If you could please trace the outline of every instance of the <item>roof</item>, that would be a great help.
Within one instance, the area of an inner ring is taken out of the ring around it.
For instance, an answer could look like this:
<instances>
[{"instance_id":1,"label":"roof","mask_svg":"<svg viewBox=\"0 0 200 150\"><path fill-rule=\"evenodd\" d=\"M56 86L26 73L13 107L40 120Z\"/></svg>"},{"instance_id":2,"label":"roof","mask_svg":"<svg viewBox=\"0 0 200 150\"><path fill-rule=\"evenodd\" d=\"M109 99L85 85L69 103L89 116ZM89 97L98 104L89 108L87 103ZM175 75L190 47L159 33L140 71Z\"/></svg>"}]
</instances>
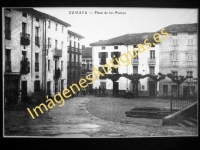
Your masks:
<instances>
[{"instance_id":1,"label":"roof","mask_svg":"<svg viewBox=\"0 0 200 150\"><path fill-rule=\"evenodd\" d=\"M192 32L197 31L197 23L192 23L190 24L173 24L166 27L165 26L165 30L164 31L169 33L172 32L170 33L175 32L175 33L182 32Z\"/></svg>"},{"instance_id":2,"label":"roof","mask_svg":"<svg viewBox=\"0 0 200 150\"><path fill-rule=\"evenodd\" d=\"M82 58L92 58L92 47L84 47L86 48L82 49Z\"/></svg>"},{"instance_id":3,"label":"roof","mask_svg":"<svg viewBox=\"0 0 200 150\"><path fill-rule=\"evenodd\" d=\"M68 30L68 33L75 36L80 38L84 38L84 37L72 31Z\"/></svg>"},{"instance_id":4,"label":"roof","mask_svg":"<svg viewBox=\"0 0 200 150\"><path fill-rule=\"evenodd\" d=\"M147 39L149 40L146 42L152 42L150 43L154 42L153 38L153 34L154 36L155 32L145 32L143 33L139 33L127 34L117 37L106 40L98 41L100 42L91 43L90 46L101 46L118 45L131 45L140 44L138 43L144 44L144 40Z\"/></svg>"},{"instance_id":5,"label":"roof","mask_svg":"<svg viewBox=\"0 0 200 150\"><path fill-rule=\"evenodd\" d=\"M44 19L49 19L54 21L65 26L70 27L71 25L70 24L63 21L55 17L50 15L36 10L32 8L14 8L17 10L23 11L27 13L31 14L37 17Z\"/></svg>"}]
</instances>

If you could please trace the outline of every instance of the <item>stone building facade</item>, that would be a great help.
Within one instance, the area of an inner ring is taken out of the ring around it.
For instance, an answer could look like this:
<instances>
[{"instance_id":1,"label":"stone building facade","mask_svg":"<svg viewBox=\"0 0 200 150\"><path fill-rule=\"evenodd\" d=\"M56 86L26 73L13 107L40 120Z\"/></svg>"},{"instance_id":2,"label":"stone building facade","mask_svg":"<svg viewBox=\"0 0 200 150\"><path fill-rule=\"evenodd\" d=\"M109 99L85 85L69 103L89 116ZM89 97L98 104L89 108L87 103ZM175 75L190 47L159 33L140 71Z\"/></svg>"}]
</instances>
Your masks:
<instances>
[{"instance_id":1,"label":"stone building facade","mask_svg":"<svg viewBox=\"0 0 200 150\"><path fill-rule=\"evenodd\" d=\"M185 77L188 76L193 76L193 78L190 78L184 81L180 86L180 95L183 95L183 93L189 96L189 95L193 95L197 92L197 88L198 60L198 55L197 50L198 46L197 33L197 23L193 23L195 24L176 24L165 27L166 32L170 33L169 34L168 38L164 40L159 44L160 48L159 47L160 62L159 64L160 72L164 74L168 74L170 73L174 75L180 75ZM159 89L160 93L159 95L169 96L172 94L176 94L177 92L177 85L169 78L165 78L165 79L160 81L160 85Z\"/></svg>"}]
</instances>

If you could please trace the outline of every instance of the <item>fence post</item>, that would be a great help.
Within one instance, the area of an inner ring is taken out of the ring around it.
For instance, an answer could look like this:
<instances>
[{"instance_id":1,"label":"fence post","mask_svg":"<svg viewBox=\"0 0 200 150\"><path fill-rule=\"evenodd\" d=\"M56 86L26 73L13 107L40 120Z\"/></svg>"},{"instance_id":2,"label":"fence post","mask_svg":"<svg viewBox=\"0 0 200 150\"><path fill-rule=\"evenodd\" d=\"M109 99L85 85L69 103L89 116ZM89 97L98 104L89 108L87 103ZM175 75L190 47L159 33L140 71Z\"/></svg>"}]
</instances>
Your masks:
<instances>
[{"instance_id":1,"label":"fence post","mask_svg":"<svg viewBox=\"0 0 200 150\"><path fill-rule=\"evenodd\" d=\"M172 114L172 91L171 89L171 93L170 106L170 114Z\"/></svg>"}]
</instances>

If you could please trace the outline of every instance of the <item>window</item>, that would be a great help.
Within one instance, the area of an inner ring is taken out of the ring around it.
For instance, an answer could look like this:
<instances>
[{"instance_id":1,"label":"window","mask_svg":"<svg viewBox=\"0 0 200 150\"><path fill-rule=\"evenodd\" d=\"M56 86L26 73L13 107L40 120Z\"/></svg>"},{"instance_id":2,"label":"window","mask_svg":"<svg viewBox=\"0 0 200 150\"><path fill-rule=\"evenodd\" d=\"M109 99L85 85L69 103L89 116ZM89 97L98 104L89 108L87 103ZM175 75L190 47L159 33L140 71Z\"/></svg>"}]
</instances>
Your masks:
<instances>
[{"instance_id":1,"label":"window","mask_svg":"<svg viewBox=\"0 0 200 150\"><path fill-rule=\"evenodd\" d=\"M92 68L92 64L88 64L90 65L89 67L90 71Z\"/></svg>"},{"instance_id":2,"label":"window","mask_svg":"<svg viewBox=\"0 0 200 150\"><path fill-rule=\"evenodd\" d=\"M187 76L193 76L193 71L187 71Z\"/></svg>"},{"instance_id":3,"label":"window","mask_svg":"<svg viewBox=\"0 0 200 150\"><path fill-rule=\"evenodd\" d=\"M47 21L49 22L48 28L50 29L51 27L51 21Z\"/></svg>"},{"instance_id":4,"label":"window","mask_svg":"<svg viewBox=\"0 0 200 150\"><path fill-rule=\"evenodd\" d=\"M35 53L35 72L39 72L39 53Z\"/></svg>"},{"instance_id":5,"label":"window","mask_svg":"<svg viewBox=\"0 0 200 150\"><path fill-rule=\"evenodd\" d=\"M112 67L112 69L111 73L118 73L118 68L116 68Z\"/></svg>"},{"instance_id":6,"label":"window","mask_svg":"<svg viewBox=\"0 0 200 150\"><path fill-rule=\"evenodd\" d=\"M178 59L178 54L176 52L172 52L174 53L171 53L171 60L173 61L177 61Z\"/></svg>"},{"instance_id":7,"label":"window","mask_svg":"<svg viewBox=\"0 0 200 150\"><path fill-rule=\"evenodd\" d=\"M150 50L150 59L155 59L155 50Z\"/></svg>"},{"instance_id":8,"label":"window","mask_svg":"<svg viewBox=\"0 0 200 150\"><path fill-rule=\"evenodd\" d=\"M172 33L172 36L177 36L177 33Z\"/></svg>"},{"instance_id":9,"label":"window","mask_svg":"<svg viewBox=\"0 0 200 150\"><path fill-rule=\"evenodd\" d=\"M72 44L70 43L72 43L70 40L69 46L70 44L70 48Z\"/></svg>"},{"instance_id":10,"label":"window","mask_svg":"<svg viewBox=\"0 0 200 150\"><path fill-rule=\"evenodd\" d=\"M64 31L64 26L62 26L62 34Z\"/></svg>"},{"instance_id":11,"label":"window","mask_svg":"<svg viewBox=\"0 0 200 150\"><path fill-rule=\"evenodd\" d=\"M51 38L48 38L48 48L52 47L51 46Z\"/></svg>"},{"instance_id":12,"label":"window","mask_svg":"<svg viewBox=\"0 0 200 150\"><path fill-rule=\"evenodd\" d=\"M174 76L178 76L178 72L176 71L172 71L172 75Z\"/></svg>"},{"instance_id":13,"label":"window","mask_svg":"<svg viewBox=\"0 0 200 150\"><path fill-rule=\"evenodd\" d=\"M22 33L26 33L27 25L26 23L22 22Z\"/></svg>"},{"instance_id":14,"label":"window","mask_svg":"<svg viewBox=\"0 0 200 150\"><path fill-rule=\"evenodd\" d=\"M149 71L151 75L155 75L155 66L149 66Z\"/></svg>"},{"instance_id":15,"label":"window","mask_svg":"<svg viewBox=\"0 0 200 150\"><path fill-rule=\"evenodd\" d=\"M22 11L22 16L27 18L27 13L23 12Z\"/></svg>"},{"instance_id":16,"label":"window","mask_svg":"<svg viewBox=\"0 0 200 150\"><path fill-rule=\"evenodd\" d=\"M87 70L89 70L89 63L87 63Z\"/></svg>"},{"instance_id":17,"label":"window","mask_svg":"<svg viewBox=\"0 0 200 150\"><path fill-rule=\"evenodd\" d=\"M48 60L48 71L50 71L50 60Z\"/></svg>"},{"instance_id":18,"label":"window","mask_svg":"<svg viewBox=\"0 0 200 150\"><path fill-rule=\"evenodd\" d=\"M138 74L138 66L133 66L133 74Z\"/></svg>"},{"instance_id":19,"label":"window","mask_svg":"<svg viewBox=\"0 0 200 150\"><path fill-rule=\"evenodd\" d=\"M138 48L137 45L133 45L133 48Z\"/></svg>"},{"instance_id":20,"label":"window","mask_svg":"<svg viewBox=\"0 0 200 150\"><path fill-rule=\"evenodd\" d=\"M55 40L55 49L57 49L57 40Z\"/></svg>"},{"instance_id":21,"label":"window","mask_svg":"<svg viewBox=\"0 0 200 150\"><path fill-rule=\"evenodd\" d=\"M78 43L78 49L80 49L80 43Z\"/></svg>"},{"instance_id":22,"label":"window","mask_svg":"<svg viewBox=\"0 0 200 150\"><path fill-rule=\"evenodd\" d=\"M113 64L118 64L116 60L116 58L119 62L119 58L121 53L119 52L111 52L111 56L113 60Z\"/></svg>"},{"instance_id":23,"label":"window","mask_svg":"<svg viewBox=\"0 0 200 150\"><path fill-rule=\"evenodd\" d=\"M34 83L34 92L40 91L40 81L38 80L37 79Z\"/></svg>"},{"instance_id":24,"label":"window","mask_svg":"<svg viewBox=\"0 0 200 150\"><path fill-rule=\"evenodd\" d=\"M63 41L61 41L61 51L63 48Z\"/></svg>"},{"instance_id":25,"label":"window","mask_svg":"<svg viewBox=\"0 0 200 150\"><path fill-rule=\"evenodd\" d=\"M35 27L35 45L39 46L39 27Z\"/></svg>"},{"instance_id":26,"label":"window","mask_svg":"<svg viewBox=\"0 0 200 150\"><path fill-rule=\"evenodd\" d=\"M39 18L36 17L36 21L39 22Z\"/></svg>"},{"instance_id":27,"label":"window","mask_svg":"<svg viewBox=\"0 0 200 150\"><path fill-rule=\"evenodd\" d=\"M102 51L103 50L107 49L104 47L106 46L102 47Z\"/></svg>"},{"instance_id":28,"label":"window","mask_svg":"<svg viewBox=\"0 0 200 150\"><path fill-rule=\"evenodd\" d=\"M22 51L22 60L25 59L26 59L26 51Z\"/></svg>"},{"instance_id":29,"label":"window","mask_svg":"<svg viewBox=\"0 0 200 150\"><path fill-rule=\"evenodd\" d=\"M6 49L5 54L5 72L11 72L11 50L10 49Z\"/></svg>"},{"instance_id":30,"label":"window","mask_svg":"<svg viewBox=\"0 0 200 150\"><path fill-rule=\"evenodd\" d=\"M173 45L178 45L178 39L173 39Z\"/></svg>"},{"instance_id":31,"label":"window","mask_svg":"<svg viewBox=\"0 0 200 150\"><path fill-rule=\"evenodd\" d=\"M133 56L137 55L135 58L132 59L138 59L138 51L137 49L136 53L137 53L136 55L134 50L133 52Z\"/></svg>"},{"instance_id":32,"label":"window","mask_svg":"<svg viewBox=\"0 0 200 150\"><path fill-rule=\"evenodd\" d=\"M193 45L193 39L188 39L188 45Z\"/></svg>"},{"instance_id":33,"label":"window","mask_svg":"<svg viewBox=\"0 0 200 150\"><path fill-rule=\"evenodd\" d=\"M102 65L106 64L106 58L108 57L108 53L106 52L99 52L100 64Z\"/></svg>"},{"instance_id":34,"label":"window","mask_svg":"<svg viewBox=\"0 0 200 150\"><path fill-rule=\"evenodd\" d=\"M101 73L105 74L104 70L105 69L107 73L108 71L108 67L104 67L104 69L102 67L98 67L98 69ZM99 76L100 78L101 80L101 75Z\"/></svg>"},{"instance_id":35,"label":"window","mask_svg":"<svg viewBox=\"0 0 200 150\"><path fill-rule=\"evenodd\" d=\"M74 42L74 48L76 48L76 42Z\"/></svg>"},{"instance_id":36,"label":"window","mask_svg":"<svg viewBox=\"0 0 200 150\"><path fill-rule=\"evenodd\" d=\"M57 30L58 27L56 26L58 26L56 22L55 27L56 32Z\"/></svg>"},{"instance_id":37,"label":"window","mask_svg":"<svg viewBox=\"0 0 200 150\"><path fill-rule=\"evenodd\" d=\"M7 17L5 17L5 39L10 40L11 40L11 18Z\"/></svg>"},{"instance_id":38,"label":"window","mask_svg":"<svg viewBox=\"0 0 200 150\"><path fill-rule=\"evenodd\" d=\"M74 39L76 39L76 37L74 35Z\"/></svg>"},{"instance_id":39,"label":"window","mask_svg":"<svg viewBox=\"0 0 200 150\"><path fill-rule=\"evenodd\" d=\"M63 71L63 61L61 61L61 71Z\"/></svg>"},{"instance_id":40,"label":"window","mask_svg":"<svg viewBox=\"0 0 200 150\"><path fill-rule=\"evenodd\" d=\"M118 46L114 46L114 49L118 49Z\"/></svg>"},{"instance_id":41,"label":"window","mask_svg":"<svg viewBox=\"0 0 200 150\"><path fill-rule=\"evenodd\" d=\"M193 54L187 54L187 61L193 61Z\"/></svg>"}]
</instances>

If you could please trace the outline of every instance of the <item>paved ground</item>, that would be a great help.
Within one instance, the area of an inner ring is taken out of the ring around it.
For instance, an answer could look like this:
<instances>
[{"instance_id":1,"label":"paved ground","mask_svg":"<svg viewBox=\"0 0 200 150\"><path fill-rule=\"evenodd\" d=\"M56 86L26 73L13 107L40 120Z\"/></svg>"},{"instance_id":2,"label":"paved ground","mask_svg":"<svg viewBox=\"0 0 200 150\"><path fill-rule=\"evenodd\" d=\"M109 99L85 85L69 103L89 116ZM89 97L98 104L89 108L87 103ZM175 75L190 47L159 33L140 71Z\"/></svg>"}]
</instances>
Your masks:
<instances>
[{"instance_id":1,"label":"paved ground","mask_svg":"<svg viewBox=\"0 0 200 150\"><path fill-rule=\"evenodd\" d=\"M113 121L109 121L113 119L102 119L97 115L93 112L89 113L86 108L87 102L88 104L87 108L91 112L91 105L95 106L94 101L100 102L101 98L93 97L92 95L87 97L76 97L65 101L65 105L61 107L57 105L53 108L47 111L44 111L44 114L40 114L37 118L33 120L25 109L22 111L17 110L11 111L5 110L4 113L5 126L4 127L4 136L38 136L54 138L56 137L63 138L88 138L95 137L99 138L104 137L108 138L137 137L143 136L141 137L158 136L197 136L197 128L186 128L174 126L161 126L160 120L153 121L149 120L145 122L144 119L139 121L133 121L137 118L131 118L133 122L120 122L119 120ZM126 100L126 103L121 103L125 105L129 103ZM104 102L107 99L111 98L104 98Z\"/></svg>"}]
</instances>

